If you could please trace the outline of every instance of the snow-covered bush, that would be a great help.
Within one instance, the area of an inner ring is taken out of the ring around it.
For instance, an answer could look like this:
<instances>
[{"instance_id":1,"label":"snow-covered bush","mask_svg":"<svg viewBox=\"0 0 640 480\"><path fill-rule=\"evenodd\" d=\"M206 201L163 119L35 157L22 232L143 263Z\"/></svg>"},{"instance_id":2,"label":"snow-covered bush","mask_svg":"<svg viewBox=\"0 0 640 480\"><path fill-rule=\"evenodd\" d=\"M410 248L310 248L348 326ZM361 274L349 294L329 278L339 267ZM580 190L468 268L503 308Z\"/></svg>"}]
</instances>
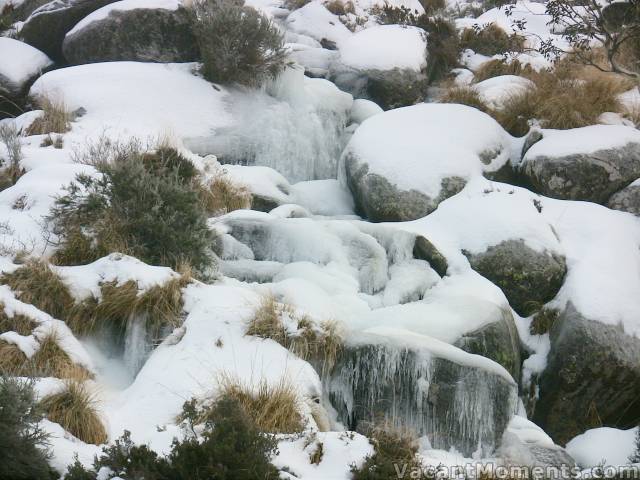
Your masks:
<instances>
[{"instance_id":1,"label":"snow-covered bush","mask_svg":"<svg viewBox=\"0 0 640 480\"><path fill-rule=\"evenodd\" d=\"M195 0L193 6L193 26L199 45L203 62L203 74L209 81L223 83L238 83L251 86L257 86L267 79L274 77L286 67L286 52L282 35L276 26L266 17L251 7L246 7L236 0Z\"/></svg>"},{"instance_id":2,"label":"snow-covered bush","mask_svg":"<svg viewBox=\"0 0 640 480\"><path fill-rule=\"evenodd\" d=\"M32 381L4 377L0 377L0 478L20 480L58 478L48 464L46 451L47 435L38 427L41 416L35 404L35 394Z\"/></svg>"},{"instance_id":3,"label":"snow-covered bush","mask_svg":"<svg viewBox=\"0 0 640 480\"><path fill-rule=\"evenodd\" d=\"M368 457L360 468L352 467L353 480L386 480L399 477L398 472L403 472L409 479L411 474L419 471L420 463L416 457L418 447L415 437L408 432L400 431L389 426L371 428L369 435L374 446L374 454Z\"/></svg>"},{"instance_id":4,"label":"snow-covered bush","mask_svg":"<svg viewBox=\"0 0 640 480\"><path fill-rule=\"evenodd\" d=\"M213 264L211 249L213 234L207 227L207 215L200 197L201 188L192 163L171 149L161 149L152 153L144 153L137 144L112 146L104 158L94 164L100 175L78 175L73 183L66 188L66 194L57 199L49 217L49 227L62 241L54 259L61 264L80 264L89 262L116 251L130 254L150 264L170 266L176 268L186 263L192 265L199 273L206 273Z\"/></svg>"}]
</instances>

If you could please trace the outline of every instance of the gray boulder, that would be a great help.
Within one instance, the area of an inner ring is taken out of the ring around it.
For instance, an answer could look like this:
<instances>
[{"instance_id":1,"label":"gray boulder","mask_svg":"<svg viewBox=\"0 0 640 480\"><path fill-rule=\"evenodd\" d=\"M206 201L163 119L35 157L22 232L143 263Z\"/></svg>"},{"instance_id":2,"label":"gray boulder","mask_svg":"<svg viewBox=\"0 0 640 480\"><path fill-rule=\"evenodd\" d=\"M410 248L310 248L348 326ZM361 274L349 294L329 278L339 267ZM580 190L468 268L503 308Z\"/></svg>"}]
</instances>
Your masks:
<instances>
[{"instance_id":1,"label":"gray boulder","mask_svg":"<svg viewBox=\"0 0 640 480\"><path fill-rule=\"evenodd\" d=\"M174 10L150 7L125 10L111 9L106 17L98 16L93 20L91 15L84 20L80 28L76 27L65 37L62 48L65 59L72 64L80 64L111 61L146 61L166 63L173 62L188 62L197 60L199 56L197 42L191 30L188 10L181 8Z\"/></svg>"},{"instance_id":2,"label":"gray boulder","mask_svg":"<svg viewBox=\"0 0 640 480\"><path fill-rule=\"evenodd\" d=\"M640 131L627 126L613 125L597 125L564 131L542 131L542 137L528 148L524 155L520 170L525 179L537 192L550 197L562 199L590 201L603 204L615 193L636 179L640 177Z\"/></svg>"},{"instance_id":3,"label":"gray boulder","mask_svg":"<svg viewBox=\"0 0 640 480\"><path fill-rule=\"evenodd\" d=\"M627 429L637 425L640 406L640 339L626 334L621 326L606 324L587 318L570 303L550 330L551 347L546 367L539 380L539 395L533 418L556 442L562 445L587 430L599 426L607 426Z\"/></svg>"},{"instance_id":4,"label":"gray boulder","mask_svg":"<svg viewBox=\"0 0 640 480\"><path fill-rule=\"evenodd\" d=\"M53 0L36 9L26 20L18 36L25 42L39 49L56 61L63 61L62 46L65 35L82 19L94 11L106 5L114 2L114 0Z\"/></svg>"},{"instance_id":5,"label":"gray boulder","mask_svg":"<svg viewBox=\"0 0 640 480\"><path fill-rule=\"evenodd\" d=\"M331 401L338 414L338 419L350 429L363 429L369 424L381 421L411 429L418 435L426 435L434 448L447 449L454 447L468 457L479 448L488 455L497 446L515 410L517 401L517 385L504 369L491 360L468 353L432 338L394 329L372 329L358 334L356 338L352 338L340 354L333 370L324 381Z\"/></svg>"},{"instance_id":6,"label":"gray boulder","mask_svg":"<svg viewBox=\"0 0 640 480\"><path fill-rule=\"evenodd\" d=\"M640 217L640 182L636 181L612 195L607 203L607 207L613 209L631 213Z\"/></svg>"},{"instance_id":7,"label":"gray boulder","mask_svg":"<svg viewBox=\"0 0 640 480\"><path fill-rule=\"evenodd\" d=\"M497 245L491 246L484 252L477 254L465 253L473 269L500 287L514 310L523 316L529 316L555 297L562 285L567 269L564 257L552 252L538 252L527 246L523 240L512 240L504 241Z\"/></svg>"}]
</instances>

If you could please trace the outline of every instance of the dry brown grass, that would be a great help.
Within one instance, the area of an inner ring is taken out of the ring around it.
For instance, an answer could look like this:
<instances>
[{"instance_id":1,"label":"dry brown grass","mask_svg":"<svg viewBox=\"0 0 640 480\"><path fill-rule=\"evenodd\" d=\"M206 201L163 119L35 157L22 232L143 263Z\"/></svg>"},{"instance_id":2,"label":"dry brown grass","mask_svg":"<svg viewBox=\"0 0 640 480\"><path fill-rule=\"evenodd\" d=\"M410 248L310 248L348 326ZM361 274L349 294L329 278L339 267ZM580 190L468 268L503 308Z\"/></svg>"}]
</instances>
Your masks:
<instances>
[{"instance_id":1,"label":"dry brown grass","mask_svg":"<svg viewBox=\"0 0 640 480\"><path fill-rule=\"evenodd\" d=\"M5 375L14 375L19 376L25 374L24 367L28 360L26 356L18 346L0 339L0 374Z\"/></svg>"},{"instance_id":2,"label":"dry brown grass","mask_svg":"<svg viewBox=\"0 0 640 480\"><path fill-rule=\"evenodd\" d=\"M519 52L523 50L525 40L522 36L515 34L508 34L496 24L492 23L483 28L477 29L471 28L467 28L462 31L460 37L462 49L470 49L477 53L490 56L510 52Z\"/></svg>"},{"instance_id":3,"label":"dry brown grass","mask_svg":"<svg viewBox=\"0 0 640 480\"><path fill-rule=\"evenodd\" d=\"M57 133L61 134L70 130L70 125L71 115L63 99L59 98L54 98L47 95L41 95L36 99L36 103L39 108L43 110L44 114L33 122L27 130L27 135L33 135Z\"/></svg>"},{"instance_id":4,"label":"dry brown grass","mask_svg":"<svg viewBox=\"0 0 640 480\"><path fill-rule=\"evenodd\" d=\"M299 399L294 386L284 379L274 385L270 385L264 381L260 382L256 389L249 385L243 384L241 380L228 376L222 376L220 380L220 397L232 398L238 403L261 431L272 433L300 433L304 427L303 418L298 409Z\"/></svg>"},{"instance_id":5,"label":"dry brown grass","mask_svg":"<svg viewBox=\"0 0 640 480\"><path fill-rule=\"evenodd\" d=\"M28 316L14 313L11 317L6 313L4 304L0 301L0 333L11 331L13 331L23 336L30 335L32 331L38 324L38 323Z\"/></svg>"},{"instance_id":6,"label":"dry brown grass","mask_svg":"<svg viewBox=\"0 0 640 480\"><path fill-rule=\"evenodd\" d=\"M96 407L96 397L82 382L70 380L65 382L64 390L46 397L39 403L48 419L59 424L66 430L84 442L97 445L105 443L108 438L106 430L98 414Z\"/></svg>"},{"instance_id":7,"label":"dry brown grass","mask_svg":"<svg viewBox=\"0 0 640 480\"><path fill-rule=\"evenodd\" d=\"M447 89L439 99L441 103L449 103L460 104L470 106L484 112L488 112L489 108L482 100L476 90L468 86L454 86L454 87Z\"/></svg>"},{"instance_id":8,"label":"dry brown grass","mask_svg":"<svg viewBox=\"0 0 640 480\"><path fill-rule=\"evenodd\" d=\"M235 184L231 179L224 175L219 175L212 180L211 183L201 189L201 199L207 213L215 216L225 214L232 211L240 209L250 209L252 197L251 192L244 186Z\"/></svg>"},{"instance_id":9,"label":"dry brown grass","mask_svg":"<svg viewBox=\"0 0 640 480\"><path fill-rule=\"evenodd\" d=\"M30 260L13 272L3 274L0 278L0 284L7 284L16 294L17 298L24 302L32 305L58 319L64 319L74 303L73 299L66 286L59 277L46 262L39 260Z\"/></svg>"},{"instance_id":10,"label":"dry brown grass","mask_svg":"<svg viewBox=\"0 0 640 480\"><path fill-rule=\"evenodd\" d=\"M339 16L341 15L345 15L350 13L355 14L355 8L353 2L349 1L335 0L330 0L323 5L332 13Z\"/></svg>"},{"instance_id":11,"label":"dry brown grass","mask_svg":"<svg viewBox=\"0 0 640 480\"><path fill-rule=\"evenodd\" d=\"M272 295L264 296L250 321L246 331L246 335L272 339L289 350L295 355L314 364L323 376L329 373L333 368L343 345L343 341L336 322L324 321L317 327L307 315L297 315L289 305L278 303ZM296 324L296 332L288 332L283 320L284 315Z\"/></svg>"},{"instance_id":12,"label":"dry brown grass","mask_svg":"<svg viewBox=\"0 0 640 480\"><path fill-rule=\"evenodd\" d=\"M66 378L80 380L84 380L92 378L92 374L83 367L74 363L66 352L60 347L58 334L54 331L39 339L40 347L30 360L28 368L32 372L32 376Z\"/></svg>"},{"instance_id":13,"label":"dry brown grass","mask_svg":"<svg viewBox=\"0 0 640 480\"><path fill-rule=\"evenodd\" d=\"M514 60L509 63L501 59L493 59L482 64L474 73L474 81L479 82L491 78L504 75L522 75L526 76L533 73L533 69L528 65L522 65L518 60Z\"/></svg>"}]
</instances>

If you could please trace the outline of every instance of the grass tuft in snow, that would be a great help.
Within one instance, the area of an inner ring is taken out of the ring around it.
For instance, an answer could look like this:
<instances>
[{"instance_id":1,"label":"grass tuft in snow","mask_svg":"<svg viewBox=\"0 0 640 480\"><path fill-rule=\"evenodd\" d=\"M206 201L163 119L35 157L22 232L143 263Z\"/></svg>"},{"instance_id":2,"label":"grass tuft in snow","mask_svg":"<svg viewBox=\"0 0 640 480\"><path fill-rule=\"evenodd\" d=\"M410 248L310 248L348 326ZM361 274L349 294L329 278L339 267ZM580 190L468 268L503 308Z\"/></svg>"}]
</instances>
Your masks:
<instances>
[{"instance_id":1,"label":"grass tuft in snow","mask_svg":"<svg viewBox=\"0 0 640 480\"><path fill-rule=\"evenodd\" d=\"M10 273L5 273L0 276L0 284L7 284L22 302L28 303L58 319L63 319L75 303L68 289L57 274L52 270L48 263L42 260L30 260L19 268Z\"/></svg>"},{"instance_id":2,"label":"grass tuft in snow","mask_svg":"<svg viewBox=\"0 0 640 480\"><path fill-rule=\"evenodd\" d=\"M63 390L46 397L39 403L50 421L58 423L66 430L84 442L97 445L105 443L108 439L107 433L96 408L96 397L85 384L77 381L70 380L65 382Z\"/></svg>"},{"instance_id":3,"label":"grass tuft in snow","mask_svg":"<svg viewBox=\"0 0 640 480\"><path fill-rule=\"evenodd\" d=\"M331 371L342 348L343 342L336 322L326 321L317 326L308 316L297 314L291 306L277 302L272 295L266 295L250 320L246 331L247 335L271 339L277 342L297 356L314 364L321 372L323 376ZM288 324L292 324L292 328L288 329Z\"/></svg>"},{"instance_id":4,"label":"grass tuft in snow","mask_svg":"<svg viewBox=\"0 0 640 480\"><path fill-rule=\"evenodd\" d=\"M0 301L0 333L12 331L24 336L30 335L38 323L29 317L21 314L14 313L11 317L6 313L4 304Z\"/></svg>"},{"instance_id":5,"label":"grass tuft in snow","mask_svg":"<svg viewBox=\"0 0 640 480\"><path fill-rule=\"evenodd\" d=\"M443 103L450 103L466 105L477 109L484 112L488 112L489 108L483 101L477 91L473 87L467 86L458 86L447 89L442 95L439 100Z\"/></svg>"},{"instance_id":6,"label":"grass tuft in snow","mask_svg":"<svg viewBox=\"0 0 640 480\"><path fill-rule=\"evenodd\" d=\"M355 14L355 7L352 1L334 0L330 0L324 4L325 8L335 15L340 16L350 14Z\"/></svg>"},{"instance_id":7,"label":"grass tuft in snow","mask_svg":"<svg viewBox=\"0 0 640 480\"><path fill-rule=\"evenodd\" d=\"M503 59L492 59L482 64L474 73L474 81L479 82L491 78L504 75L510 75L527 76L532 74L533 70L530 66L521 64L517 59L507 62Z\"/></svg>"},{"instance_id":8,"label":"grass tuft in snow","mask_svg":"<svg viewBox=\"0 0 640 480\"><path fill-rule=\"evenodd\" d=\"M252 196L250 191L242 185L235 184L231 179L222 174L215 177L208 185L203 187L201 193L201 197L204 207L208 214L216 216L225 214L235 210L244 209L251 209Z\"/></svg>"},{"instance_id":9,"label":"grass tuft in snow","mask_svg":"<svg viewBox=\"0 0 640 480\"><path fill-rule=\"evenodd\" d=\"M540 335L548 333L558 319L560 312L556 309L548 308L544 307L539 310L537 314L533 318L529 328L531 335Z\"/></svg>"},{"instance_id":10,"label":"grass tuft in snow","mask_svg":"<svg viewBox=\"0 0 640 480\"><path fill-rule=\"evenodd\" d=\"M524 50L525 37L515 34L508 34L504 30L494 23L480 27L464 29L460 35L461 45L462 49L470 49L477 53L484 55L491 56L498 54L504 54L510 52L520 52Z\"/></svg>"},{"instance_id":11,"label":"grass tuft in snow","mask_svg":"<svg viewBox=\"0 0 640 480\"><path fill-rule=\"evenodd\" d=\"M59 340L59 336L54 330L39 340L40 346L28 363L28 367L32 376L65 378L69 379L84 380L92 378L92 374L83 367L74 363L66 352L60 347Z\"/></svg>"},{"instance_id":12,"label":"grass tuft in snow","mask_svg":"<svg viewBox=\"0 0 640 480\"><path fill-rule=\"evenodd\" d=\"M20 163L23 157L22 148L17 127L14 122L5 122L0 127L0 141L5 147L7 154L7 159L0 157L0 191L1 191L15 184L19 178L26 172L21 168Z\"/></svg>"},{"instance_id":13,"label":"grass tuft in snow","mask_svg":"<svg viewBox=\"0 0 640 480\"><path fill-rule=\"evenodd\" d=\"M71 113L68 110L64 100L60 98L56 98L46 95L42 95L35 99L36 105L44 111L43 115L35 120L27 129L27 135L36 135L56 133L64 133L70 130Z\"/></svg>"},{"instance_id":14,"label":"grass tuft in snow","mask_svg":"<svg viewBox=\"0 0 640 480\"><path fill-rule=\"evenodd\" d=\"M386 480L397 477L397 467L403 468L406 464L406 472L419 471L421 464L416 456L418 445L415 435L411 431L399 429L388 424L384 423L378 426L372 426L366 433L374 447L374 454L368 457L360 468L352 467L352 480Z\"/></svg>"},{"instance_id":15,"label":"grass tuft in snow","mask_svg":"<svg viewBox=\"0 0 640 480\"><path fill-rule=\"evenodd\" d=\"M0 339L0 375L21 376L25 376L24 367L28 361L27 357L18 346Z\"/></svg>"}]
</instances>

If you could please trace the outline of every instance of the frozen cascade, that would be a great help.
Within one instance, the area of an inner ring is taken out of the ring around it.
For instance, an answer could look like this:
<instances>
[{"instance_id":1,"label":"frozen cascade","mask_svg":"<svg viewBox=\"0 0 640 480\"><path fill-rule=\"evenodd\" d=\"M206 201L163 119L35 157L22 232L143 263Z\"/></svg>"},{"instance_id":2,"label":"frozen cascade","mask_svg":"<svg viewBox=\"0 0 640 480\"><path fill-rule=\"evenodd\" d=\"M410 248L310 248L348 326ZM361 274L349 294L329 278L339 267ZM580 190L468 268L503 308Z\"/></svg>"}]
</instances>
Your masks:
<instances>
[{"instance_id":1,"label":"frozen cascade","mask_svg":"<svg viewBox=\"0 0 640 480\"><path fill-rule=\"evenodd\" d=\"M289 68L262 91L237 90L230 93L230 109L235 120L233 126L216 131L214 136L203 139L184 140L186 145L198 154L215 154L221 163L268 166L276 170L292 182L321 179L336 178L338 159L346 142L345 127L353 100L351 95L341 91L327 80L306 78L300 68Z\"/></svg>"},{"instance_id":2,"label":"frozen cascade","mask_svg":"<svg viewBox=\"0 0 640 480\"><path fill-rule=\"evenodd\" d=\"M426 435L434 448L447 449L453 447L467 456L475 453L490 454L497 445L505 428L515 411L517 400L517 388L502 377L484 369L461 365L446 359L435 357L425 350L421 351L404 346L378 342L349 346L344 352L330 377L325 379L325 384L339 420L352 429L358 429L370 422L386 421L395 426L408 428L421 436Z\"/></svg>"},{"instance_id":3,"label":"frozen cascade","mask_svg":"<svg viewBox=\"0 0 640 480\"><path fill-rule=\"evenodd\" d=\"M129 320L127 323L124 340L123 362L133 378L140 371L151 349L151 344L149 341L144 318L137 317Z\"/></svg>"}]
</instances>

